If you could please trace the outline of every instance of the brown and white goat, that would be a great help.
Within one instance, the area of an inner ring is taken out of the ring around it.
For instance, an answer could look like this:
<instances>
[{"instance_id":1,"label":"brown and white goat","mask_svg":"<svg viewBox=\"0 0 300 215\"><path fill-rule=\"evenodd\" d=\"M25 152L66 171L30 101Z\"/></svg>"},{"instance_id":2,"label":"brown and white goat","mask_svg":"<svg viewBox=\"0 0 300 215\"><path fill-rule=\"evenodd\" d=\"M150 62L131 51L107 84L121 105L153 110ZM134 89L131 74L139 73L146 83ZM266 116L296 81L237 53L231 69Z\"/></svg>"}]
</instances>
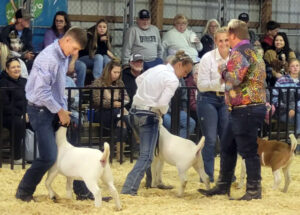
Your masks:
<instances>
[{"instance_id":1,"label":"brown and white goat","mask_svg":"<svg viewBox=\"0 0 300 215\"><path fill-rule=\"evenodd\" d=\"M261 165L264 166L268 166L272 168L274 178L274 182L273 189L277 189L281 183L281 179L280 170L282 169L285 179L285 183L284 187L283 192L287 192L289 185L291 181L290 174L290 166L293 160L294 156L294 152L298 144L296 139L294 135L290 134L289 136L291 141L290 145L284 142L275 140L266 140L259 138L257 139L258 147L258 153L260 157ZM243 159L241 166L241 175L239 183L237 188L242 188L244 184L245 173L246 173L245 161Z\"/></svg>"},{"instance_id":2,"label":"brown and white goat","mask_svg":"<svg viewBox=\"0 0 300 215\"><path fill-rule=\"evenodd\" d=\"M58 152L57 159L55 163L50 169L45 183L49 193L51 199L55 198L58 195L52 190L51 184L54 179L58 173L65 175L67 178L67 198L72 198L72 192L73 180L75 179L84 181L88 189L93 193L95 200L95 206L100 207L102 203L101 191L98 185L98 180L101 178L102 181L106 183L115 202L117 210L121 210L121 205L118 193L114 185L112 173L110 168L109 161L110 148L108 143L104 143L104 150L103 154L100 150L89 148L81 148L72 146L67 140L66 137L67 128L61 126L56 133L56 143L58 147Z\"/></svg>"}]
</instances>

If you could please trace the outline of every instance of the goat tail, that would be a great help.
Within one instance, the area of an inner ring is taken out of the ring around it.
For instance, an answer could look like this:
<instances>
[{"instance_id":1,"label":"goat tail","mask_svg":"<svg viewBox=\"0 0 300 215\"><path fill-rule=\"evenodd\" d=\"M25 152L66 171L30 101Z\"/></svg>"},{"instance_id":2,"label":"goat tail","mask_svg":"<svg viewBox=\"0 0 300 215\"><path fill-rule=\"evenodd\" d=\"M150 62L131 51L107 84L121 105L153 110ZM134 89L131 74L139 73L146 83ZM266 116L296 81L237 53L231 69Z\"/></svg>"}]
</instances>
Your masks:
<instances>
[{"instance_id":1,"label":"goat tail","mask_svg":"<svg viewBox=\"0 0 300 215\"><path fill-rule=\"evenodd\" d=\"M291 134L289 135L291 142L291 152L294 152L296 149L298 142L294 135L295 134Z\"/></svg>"},{"instance_id":2,"label":"goat tail","mask_svg":"<svg viewBox=\"0 0 300 215\"><path fill-rule=\"evenodd\" d=\"M108 143L106 141L104 144L104 150L101 158L100 161L103 167L104 165L105 167L105 165L108 161L110 154L110 147Z\"/></svg>"},{"instance_id":3,"label":"goat tail","mask_svg":"<svg viewBox=\"0 0 300 215\"><path fill-rule=\"evenodd\" d=\"M196 156L199 154L204 146L205 140L205 136L202 136L196 148Z\"/></svg>"}]
</instances>

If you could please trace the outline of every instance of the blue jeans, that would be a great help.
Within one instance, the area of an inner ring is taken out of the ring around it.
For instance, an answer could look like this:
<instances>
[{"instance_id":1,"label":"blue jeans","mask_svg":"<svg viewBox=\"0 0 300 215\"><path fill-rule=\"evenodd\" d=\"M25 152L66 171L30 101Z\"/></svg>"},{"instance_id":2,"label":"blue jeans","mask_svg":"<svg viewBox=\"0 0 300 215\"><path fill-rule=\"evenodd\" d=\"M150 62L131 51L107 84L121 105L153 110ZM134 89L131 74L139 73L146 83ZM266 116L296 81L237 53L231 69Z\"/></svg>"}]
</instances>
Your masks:
<instances>
[{"instance_id":1,"label":"blue jeans","mask_svg":"<svg viewBox=\"0 0 300 215\"><path fill-rule=\"evenodd\" d=\"M133 109L130 110L129 121L130 125L134 131L139 135L140 141L140 154L133 168L127 177L122 189L121 193L125 194L136 195L140 185L141 180L144 176L145 172L151 165L156 144L157 145L159 120L158 116L154 113L149 111L145 111Z\"/></svg>"},{"instance_id":2,"label":"blue jeans","mask_svg":"<svg viewBox=\"0 0 300 215\"><path fill-rule=\"evenodd\" d=\"M197 108L200 125L203 137L205 135L205 144L202 153L204 164L205 171L208 175L210 177L210 181L213 182L214 180L214 170L215 146L218 135L221 140L224 129L228 123L228 112L224 96L216 96L216 94L208 92L199 93L197 97Z\"/></svg>"},{"instance_id":3,"label":"blue jeans","mask_svg":"<svg viewBox=\"0 0 300 215\"><path fill-rule=\"evenodd\" d=\"M96 79L100 77L102 75L103 69L104 68L106 64L110 62L110 58L106 55L95 54L94 58L89 58L91 57L87 56L88 55L80 57L79 60L85 63L88 69L93 69L93 75L94 79Z\"/></svg>"},{"instance_id":4,"label":"blue jeans","mask_svg":"<svg viewBox=\"0 0 300 215\"><path fill-rule=\"evenodd\" d=\"M77 75L77 79L76 83L77 87L84 87L85 82L86 72L87 67L86 67L85 63L84 63L81 61L77 60L75 63L75 71Z\"/></svg>"},{"instance_id":5,"label":"blue jeans","mask_svg":"<svg viewBox=\"0 0 300 215\"><path fill-rule=\"evenodd\" d=\"M36 187L40 182L43 176L56 161L57 155L57 146L55 140L55 132L52 123L55 115L47 109L43 107L36 107L29 105L27 107L27 112L29 116L30 123L35 132L37 136L38 147L39 153L39 158L33 161L31 167L27 170L22 179L20 183L17 191L23 195L31 195L35 192Z\"/></svg>"},{"instance_id":6,"label":"blue jeans","mask_svg":"<svg viewBox=\"0 0 300 215\"><path fill-rule=\"evenodd\" d=\"M151 68L160 64L163 64L163 60L160 58L156 58L156 59L152 61L144 62L144 66L143 69L145 72L146 70Z\"/></svg>"},{"instance_id":7,"label":"blue jeans","mask_svg":"<svg viewBox=\"0 0 300 215\"><path fill-rule=\"evenodd\" d=\"M300 109L298 106L297 111L296 126L297 127L296 132L296 134L300 134ZM280 121L282 122L286 122L286 115L285 111L283 111L285 112L281 111ZM295 117L291 118L289 118L288 121L290 125L294 125L294 121L296 119L294 119Z\"/></svg>"},{"instance_id":8,"label":"blue jeans","mask_svg":"<svg viewBox=\"0 0 300 215\"><path fill-rule=\"evenodd\" d=\"M266 108L265 104L255 106L250 106L243 108L237 108L232 110L229 116L229 121L228 125L225 129L224 134L221 140L221 167L220 169L221 175L226 175L229 171L233 174L236 163L237 152L245 159L247 174L247 181L254 181L261 180L261 169L260 160L259 156L257 152L258 146L257 142L258 128L260 128L263 123L264 117L266 113Z\"/></svg>"},{"instance_id":9,"label":"blue jeans","mask_svg":"<svg viewBox=\"0 0 300 215\"><path fill-rule=\"evenodd\" d=\"M189 125L187 125L187 120L188 116L186 112L184 111L180 111L180 118L179 125L180 127L179 132L179 136L183 138L187 138L194 132L196 124L195 120L191 117L189 117ZM163 124L166 129L170 131L171 129L171 115L168 113L163 116ZM187 127L187 126L189 126L189 133Z\"/></svg>"}]
</instances>

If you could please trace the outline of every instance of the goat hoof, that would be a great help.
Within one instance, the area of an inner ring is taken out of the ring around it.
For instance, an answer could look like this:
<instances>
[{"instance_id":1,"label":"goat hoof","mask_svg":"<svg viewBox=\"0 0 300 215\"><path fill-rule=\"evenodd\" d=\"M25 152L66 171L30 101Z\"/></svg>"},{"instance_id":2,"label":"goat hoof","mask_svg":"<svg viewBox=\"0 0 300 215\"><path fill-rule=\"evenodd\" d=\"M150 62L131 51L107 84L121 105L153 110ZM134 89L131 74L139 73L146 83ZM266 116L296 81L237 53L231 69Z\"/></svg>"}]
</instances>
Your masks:
<instances>
[{"instance_id":1,"label":"goat hoof","mask_svg":"<svg viewBox=\"0 0 300 215\"><path fill-rule=\"evenodd\" d=\"M173 187L174 186L161 184L156 187L159 189L163 189L164 190L171 189L175 188Z\"/></svg>"},{"instance_id":2,"label":"goat hoof","mask_svg":"<svg viewBox=\"0 0 300 215\"><path fill-rule=\"evenodd\" d=\"M102 201L108 202L113 198L109 196L107 197L102 197Z\"/></svg>"}]
</instances>

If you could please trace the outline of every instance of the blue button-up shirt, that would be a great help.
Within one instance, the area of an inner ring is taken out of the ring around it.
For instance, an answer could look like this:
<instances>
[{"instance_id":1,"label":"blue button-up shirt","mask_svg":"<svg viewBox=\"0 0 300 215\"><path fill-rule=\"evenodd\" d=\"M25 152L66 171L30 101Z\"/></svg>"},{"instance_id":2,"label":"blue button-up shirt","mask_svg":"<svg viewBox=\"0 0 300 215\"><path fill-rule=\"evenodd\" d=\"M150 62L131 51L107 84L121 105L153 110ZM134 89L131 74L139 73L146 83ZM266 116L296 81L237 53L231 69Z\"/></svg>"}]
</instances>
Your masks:
<instances>
[{"instance_id":1,"label":"blue button-up shirt","mask_svg":"<svg viewBox=\"0 0 300 215\"><path fill-rule=\"evenodd\" d=\"M53 113L57 113L61 109L67 109L67 102L66 98L64 94L65 86L66 73L68 68L69 58L65 56L58 42L58 40L47 47L36 57L25 88L27 100L32 103L39 106L45 106L49 111Z\"/></svg>"}]
</instances>

